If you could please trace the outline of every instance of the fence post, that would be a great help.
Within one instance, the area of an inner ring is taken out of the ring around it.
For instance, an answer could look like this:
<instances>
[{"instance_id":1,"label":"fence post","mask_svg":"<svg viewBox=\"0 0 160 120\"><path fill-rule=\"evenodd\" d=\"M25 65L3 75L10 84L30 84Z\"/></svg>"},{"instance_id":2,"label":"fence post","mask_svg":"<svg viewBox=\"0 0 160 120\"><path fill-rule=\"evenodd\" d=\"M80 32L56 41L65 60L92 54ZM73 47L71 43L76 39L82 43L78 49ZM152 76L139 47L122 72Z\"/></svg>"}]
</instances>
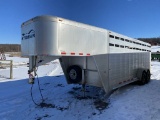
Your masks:
<instances>
[{"instance_id":1,"label":"fence post","mask_svg":"<svg viewBox=\"0 0 160 120\"><path fill-rule=\"evenodd\" d=\"M11 59L10 64L10 79L13 79L13 61Z\"/></svg>"}]
</instances>

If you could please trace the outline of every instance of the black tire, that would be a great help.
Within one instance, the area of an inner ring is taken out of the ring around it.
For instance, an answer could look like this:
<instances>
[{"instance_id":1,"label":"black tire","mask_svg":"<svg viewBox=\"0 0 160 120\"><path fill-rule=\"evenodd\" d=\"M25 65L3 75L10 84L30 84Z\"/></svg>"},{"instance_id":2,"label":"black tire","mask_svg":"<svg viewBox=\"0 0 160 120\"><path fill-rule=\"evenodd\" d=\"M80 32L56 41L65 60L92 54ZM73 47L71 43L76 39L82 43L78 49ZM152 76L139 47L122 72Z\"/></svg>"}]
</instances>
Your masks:
<instances>
[{"instance_id":1,"label":"black tire","mask_svg":"<svg viewBox=\"0 0 160 120\"><path fill-rule=\"evenodd\" d=\"M79 66L75 65L72 66L71 66L67 69L67 73L69 78L69 82L72 83L80 83L82 80L82 70Z\"/></svg>"},{"instance_id":2,"label":"black tire","mask_svg":"<svg viewBox=\"0 0 160 120\"><path fill-rule=\"evenodd\" d=\"M139 81L139 85L143 85L146 84L147 79L147 75L146 71L143 71L142 74L141 80Z\"/></svg>"},{"instance_id":3,"label":"black tire","mask_svg":"<svg viewBox=\"0 0 160 120\"><path fill-rule=\"evenodd\" d=\"M147 70L147 74L146 72L147 76L146 83L150 82L150 70Z\"/></svg>"}]
</instances>

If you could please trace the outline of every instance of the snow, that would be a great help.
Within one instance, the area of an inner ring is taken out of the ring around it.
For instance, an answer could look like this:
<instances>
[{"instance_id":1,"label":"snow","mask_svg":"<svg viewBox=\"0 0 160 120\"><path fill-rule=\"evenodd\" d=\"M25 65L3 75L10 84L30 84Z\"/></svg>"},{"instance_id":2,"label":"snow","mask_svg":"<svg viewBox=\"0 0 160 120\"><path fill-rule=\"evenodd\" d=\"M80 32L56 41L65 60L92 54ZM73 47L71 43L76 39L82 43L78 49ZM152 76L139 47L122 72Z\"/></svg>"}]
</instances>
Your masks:
<instances>
[{"instance_id":1,"label":"snow","mask_svg":"<svg viewBox=\"0 0 160 120\"><path fill-rule=\"evenodd\" d=\"M156 51L160 52L160 46L151 46L151 52L158 52Z\"/></svg>"},{"instance_id":2,"label":"snow","mask_svg":"<svg viewBox=\"0 0 160 120\"><path fill-rule=\"evenodd\" d=\"M27 73L28 69L27 65L28 61L28 58L11 57L7 57L7 59L13 60L14 65L13 74L13 79L9 79L8 76L9 69L0 69L0 116L0 120L56 120L54 119L61 120L96 120L152 120L159 120L160 118L160 71L160 62L154 61L151 62L151 82L143 86L140 86L136 84L130 84L120 88L112 93L108 99L104 96L104 92L99 88L87 86L86 91L86 95L89 99L81 99L81 96L84 96L80 85L69 85L67 84L58 60L52 61L49 63L38 68L38 75L41 89L43 97L45 101L43 101L49 105L48 107L43 107L37 106L33 103L30 92L31 86L28 82L28 77ZM41 96L39 92L38 85L38 79L36 79L33 88L33 97L36 103L41 103ZM100 98L109 103L108 107L104 110L100 110L96 109L94 103L98 98Z\"/></svg>"}]
</instances>

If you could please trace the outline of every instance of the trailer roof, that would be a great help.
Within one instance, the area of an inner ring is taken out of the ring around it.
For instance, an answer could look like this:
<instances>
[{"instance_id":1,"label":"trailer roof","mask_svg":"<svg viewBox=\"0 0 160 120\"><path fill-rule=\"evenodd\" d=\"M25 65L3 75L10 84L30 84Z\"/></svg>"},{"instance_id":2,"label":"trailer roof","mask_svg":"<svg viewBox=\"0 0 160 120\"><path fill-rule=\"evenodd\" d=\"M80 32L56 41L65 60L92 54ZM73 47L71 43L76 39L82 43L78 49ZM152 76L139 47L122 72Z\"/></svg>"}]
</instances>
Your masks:
<instances>
[{"instance_id":1,"label":"trailer roof","mask_svg":"<svg viewBox=\"0 0 160 120\"><path fill-rule=\"evenodd\" d=\"M82 27L86 29L92 29L97 31L104 32L108 31L108 30L103 28L97 27L90 25L74 21L70 20L55 16L44 15L42 16L38 16L31 19L23 23L22 23L21 27L36 21L51 21L60 22L66 24L73 25L78 27Z\"/></svg>"}]
</instances>

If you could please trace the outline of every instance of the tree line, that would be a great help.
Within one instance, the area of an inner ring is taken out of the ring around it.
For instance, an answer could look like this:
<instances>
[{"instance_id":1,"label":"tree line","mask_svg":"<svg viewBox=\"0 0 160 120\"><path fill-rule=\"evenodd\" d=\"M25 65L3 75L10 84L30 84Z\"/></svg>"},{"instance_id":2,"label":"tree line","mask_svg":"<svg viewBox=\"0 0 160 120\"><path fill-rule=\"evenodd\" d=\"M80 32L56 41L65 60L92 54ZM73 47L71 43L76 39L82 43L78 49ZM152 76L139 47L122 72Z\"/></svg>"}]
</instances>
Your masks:
<instances>
[{"instance_id":1,"label":"tree line","mask_svg":"<svg viewBox=\"0 0 160 120\"><path fill-rule=\"evenodd\" d=\"M0 52L21 52L21 45L19 44L0 44Z\"/></svg>"},{"instance_id":2,"label":"tree line","mask_svg":"<svg viewBox=\"0 0 160 120\"><path fill-rule=\"evenodd\" d=\"M139 40L150 43L152 46L155 45L160 45L160 37L156 37L158 38L138 38L138 40Z\"/></svg>"}]
</instances>

